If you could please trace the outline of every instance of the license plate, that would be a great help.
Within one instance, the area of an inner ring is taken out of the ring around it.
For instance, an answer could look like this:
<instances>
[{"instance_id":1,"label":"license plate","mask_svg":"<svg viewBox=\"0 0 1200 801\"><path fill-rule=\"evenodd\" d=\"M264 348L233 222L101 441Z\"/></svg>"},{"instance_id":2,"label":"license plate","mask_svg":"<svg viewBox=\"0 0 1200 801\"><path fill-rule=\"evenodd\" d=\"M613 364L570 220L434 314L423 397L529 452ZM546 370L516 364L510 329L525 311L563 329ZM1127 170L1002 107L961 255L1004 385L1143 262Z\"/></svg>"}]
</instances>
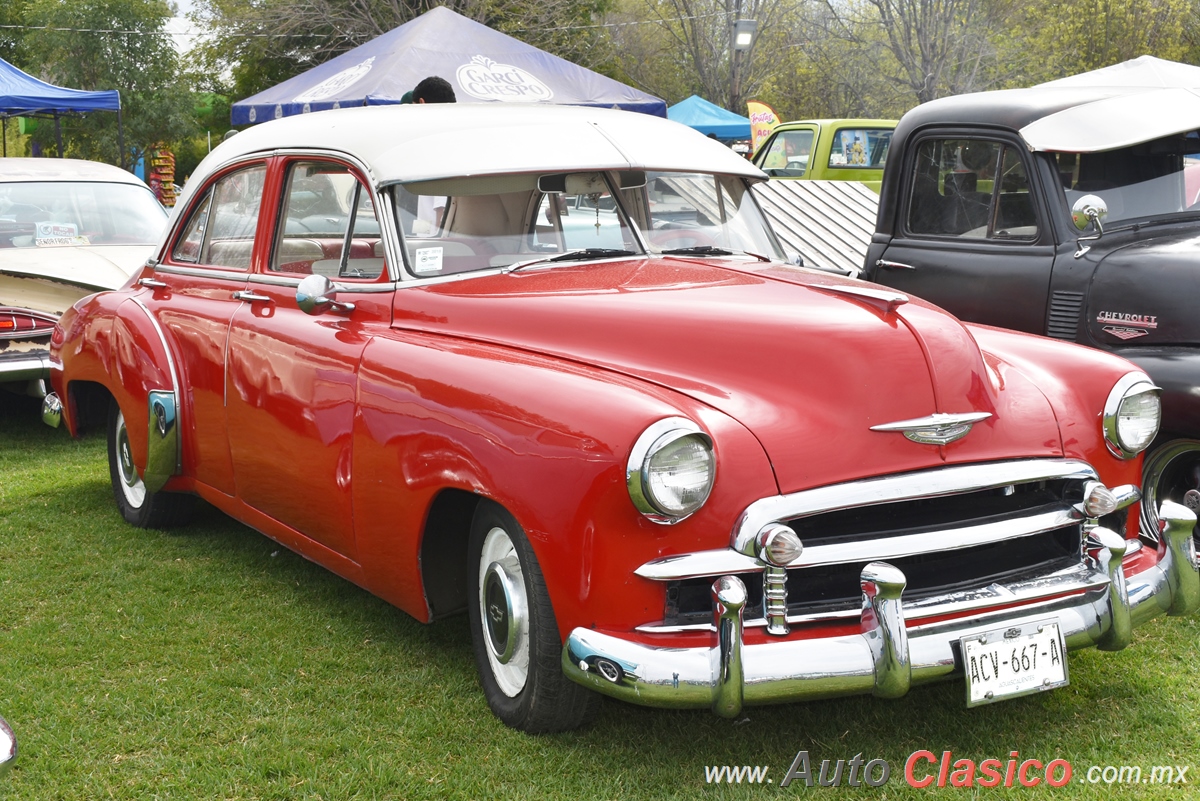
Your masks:
<instances>
[{"instance_id":1,"label":"license plate","mask_svg":"<svg viewBox=\"0 0 1200 801\"><path fill-rule=\"evenodd\" d=\"M1021 626L995 630L962 638L960 642L967 690L967 706L972 707L1068 685L1066 653L1058 623L1054 621L1042 621Z\"/></svg>"}]
</instances>

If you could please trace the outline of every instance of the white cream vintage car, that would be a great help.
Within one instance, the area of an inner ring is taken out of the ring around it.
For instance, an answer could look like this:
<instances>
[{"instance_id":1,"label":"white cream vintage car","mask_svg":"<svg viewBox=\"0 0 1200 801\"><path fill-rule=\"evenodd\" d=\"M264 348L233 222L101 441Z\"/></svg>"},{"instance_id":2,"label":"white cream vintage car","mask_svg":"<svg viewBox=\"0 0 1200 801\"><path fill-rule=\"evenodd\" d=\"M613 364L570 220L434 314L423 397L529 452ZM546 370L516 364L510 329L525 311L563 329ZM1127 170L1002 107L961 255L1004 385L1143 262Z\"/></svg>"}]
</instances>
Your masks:
<instances>
[{"instance_id":1,"label":"white cream vintage car","mask_svg":"<svg viewBox=\"0 0 1200 801\"><path fill-rule=\"evenodd\" d=\"M76 301L96 291L119 288L147 261L168 217L145 184L129 172L107 164L74 159L0 158L0 386L41 396L49 373L48 342L57 319Z\"/></svg>"}]
</instances>

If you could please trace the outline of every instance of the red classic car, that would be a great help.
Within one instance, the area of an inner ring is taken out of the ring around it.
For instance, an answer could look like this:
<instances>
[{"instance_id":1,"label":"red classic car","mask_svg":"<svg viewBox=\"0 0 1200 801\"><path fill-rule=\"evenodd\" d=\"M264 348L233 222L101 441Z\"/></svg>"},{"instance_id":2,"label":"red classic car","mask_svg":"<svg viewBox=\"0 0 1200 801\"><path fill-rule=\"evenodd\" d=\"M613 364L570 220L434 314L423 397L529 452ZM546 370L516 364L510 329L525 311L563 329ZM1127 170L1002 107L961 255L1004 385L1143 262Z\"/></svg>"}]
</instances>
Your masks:
<instances>
[{"instance_id":1,"label":"red classic car","mask_svg":"<svg viewBox=\"0 0 1200 801\"><path fill-rule=\"evenodd\" d=\"M745 706L858 692L897 698L918 683L963 676L970 706L1067 683L1066 649L1125 647L1133 627L1158 614L1195 612L1200 600L1191 511L1170 503L1162 531L1137 531L1139 455L1158 430L1158 391L1136 367L1113 355L1018 333L966 325L915 297L787 264L750 190L765 174L721 145L666 120L611 110L441 105L334 110L269 122L223 142L194 173L159 251L124 289L89 296L63 316L51 343L53 393L42 407L47 423L106 430L115 502L130 524L154 528L181 521L192 494L425 621L466 610L485 696L503 722L531 733L567 729L585 722L600 694L659 707L706 707L733 717Z\"/></svg>"}]
</instances>

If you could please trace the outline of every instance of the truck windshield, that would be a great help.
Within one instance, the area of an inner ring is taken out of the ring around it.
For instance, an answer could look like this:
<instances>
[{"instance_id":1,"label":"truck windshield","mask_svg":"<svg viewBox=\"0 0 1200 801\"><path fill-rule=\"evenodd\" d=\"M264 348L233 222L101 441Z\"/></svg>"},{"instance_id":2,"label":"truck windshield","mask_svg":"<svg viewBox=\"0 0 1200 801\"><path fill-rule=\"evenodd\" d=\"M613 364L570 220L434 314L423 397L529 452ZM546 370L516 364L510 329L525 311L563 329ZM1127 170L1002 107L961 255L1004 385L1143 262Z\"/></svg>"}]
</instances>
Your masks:
<instances>
[{"instance_id":1,"label":"truck windshield","mask_svg":"<svg viewBox=\"0 0 1200 801\"><path fill-rule=\"evenodd\" d=\"M1064 197L1068 211L1079 197L1090 194L1101 197L1109 210L1103 224L1110 225L1143 220L1168 218L1190 212L1200 211L1200 130L1100 153L1050 153L1064 189Z\"/></svg>"}]
</instances>

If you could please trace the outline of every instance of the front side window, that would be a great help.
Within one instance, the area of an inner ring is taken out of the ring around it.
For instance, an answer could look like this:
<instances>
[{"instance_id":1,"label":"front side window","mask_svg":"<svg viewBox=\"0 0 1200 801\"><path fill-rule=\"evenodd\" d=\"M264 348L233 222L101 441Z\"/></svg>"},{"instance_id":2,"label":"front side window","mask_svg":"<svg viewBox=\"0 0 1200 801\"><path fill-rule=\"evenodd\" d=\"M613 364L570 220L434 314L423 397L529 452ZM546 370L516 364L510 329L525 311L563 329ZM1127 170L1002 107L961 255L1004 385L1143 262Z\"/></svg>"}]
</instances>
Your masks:
<instances>
[{"instance_id":1,"label":"front side window","mask_svg":"<svg viewBox=\"0 0 1200 801\"><path fill-rule=\"evenodd\" d=\"M254 242L266 173L266 165L257 165L225 174L192 205L186 225L172 252L172 258L179 261L243 270L250 268Z\"/></svg>"},{"instance_id":2,"label":"front side window","mask_svg":"<svg viewBox=\"0 0 1200 801\"><path fill-rule=\"evenodd\" d=\"M380 227L369 190L346 165L334 162L299 161L289 165L282 202L281 224L277 234L269 269L274 272L325 275L332 278L376 280L385 272Z\"/></svg>"},{"instance_id":3,"label":"front side window","mask_svg":"<svg viewBox=\"0 0 1200 801\"><path fill-rule=\"evenodd\" d=\"M1037 238L1037 221L1025 164L1018 149L998 141L956 138L923 140L919 145L912 175L907 217L907 229L911 234L1005 241L1029 241Z\"/></svg>"},{"instance_id":4,"label":"front side window","mask_svg":"<svg viewBox=\"0 0 1200 801\"><path fill-rule=\"evenodd\" d=\"M758 166L770 175L786 177L801 177L807 170L815 131L809 129L789 131L781 131L773 137L757 162Z\"/></svg>"}]
</instances>

